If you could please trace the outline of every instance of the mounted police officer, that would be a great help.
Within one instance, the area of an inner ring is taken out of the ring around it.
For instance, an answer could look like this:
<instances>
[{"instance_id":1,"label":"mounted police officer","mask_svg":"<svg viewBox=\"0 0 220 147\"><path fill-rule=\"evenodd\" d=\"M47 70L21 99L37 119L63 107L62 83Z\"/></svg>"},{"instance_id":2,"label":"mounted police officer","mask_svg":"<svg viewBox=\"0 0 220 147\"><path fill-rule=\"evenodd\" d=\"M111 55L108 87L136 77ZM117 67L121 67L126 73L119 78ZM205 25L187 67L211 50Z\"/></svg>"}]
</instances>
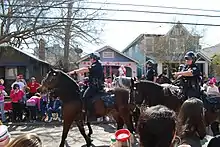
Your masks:
<instances>
[{"instance_id":1,"label":"mounted police officer","mask_svg":"<svg viewBox=\"0 0 220 147\"><path fill-rule=\"evenodd\" d=\"M95 96L96 93L102 90L103 90L104 84L104 76L103 69L102 65L100 61L100 54L98 52L92 53L91 53L89 57L92 64L91 67L84 67L73 71L68 74L77 73L84 73L88 72L89 74L89 83L88 87L85 91L83 95L84 101L84 105L86 105L88 100L94 96Z\"/></svg>"},{"instance_id":2,"label":"mounted police officer","mask_svg":"<svg viewBox=\"0 0 220 147\"><path fill-rule=\"evenodd\" d=\"M147 67L146 72L146 80L147 80L151 81L156 82L156 72L153 67L154 63L154 61L150 60L149 59L146 63L146 69Z\"/></svg>"},{"instance_id":3,"label":"mounted police officer","mask_svg":"<svg viewBox=\"0 0 220 147\"><path fill-rule=\"evenodd\" d=\"M199 85L200 77L200 71L196 64L195 65L196 60L196 56L194 52L190 51L188 52L187 52L185 56L186 64L184 68L180 72L176 72L174 73L177 78L182 77L183 83L183 91L186 98L197 97L195 98L200 98L200 83Z\"/></svg>"}]
</instances>

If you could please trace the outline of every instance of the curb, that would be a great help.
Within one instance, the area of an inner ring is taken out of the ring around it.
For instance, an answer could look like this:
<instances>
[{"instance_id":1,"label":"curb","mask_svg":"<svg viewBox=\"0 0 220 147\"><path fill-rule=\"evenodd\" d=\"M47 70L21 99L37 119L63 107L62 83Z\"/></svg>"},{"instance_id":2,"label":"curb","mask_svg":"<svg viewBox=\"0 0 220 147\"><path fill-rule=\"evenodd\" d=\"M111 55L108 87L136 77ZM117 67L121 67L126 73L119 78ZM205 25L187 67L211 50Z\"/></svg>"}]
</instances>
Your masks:
<instances>
[{"instance_id":1,"label":"curb","mask_svg":"<svg viewBox=\"0 0 220 147\"><path fill-rule=\"evenodd\" d=\"M44 126L48 126L57 125L62 126L63 122L59 122L55 121L57 122L49 122L51 123L45 122L34 122L36 123L26 122L13 123L11 122L7 123L3 123L4 125L9 126L13 126L11 125L18 126L37 126L41 125ZM115 122L113 121L103 121L99 122L95 121L91 121L89 122L93 125L106 124L115 124ZM76 125L74 121L72 125Z\"/></svg>"}]
</instances>

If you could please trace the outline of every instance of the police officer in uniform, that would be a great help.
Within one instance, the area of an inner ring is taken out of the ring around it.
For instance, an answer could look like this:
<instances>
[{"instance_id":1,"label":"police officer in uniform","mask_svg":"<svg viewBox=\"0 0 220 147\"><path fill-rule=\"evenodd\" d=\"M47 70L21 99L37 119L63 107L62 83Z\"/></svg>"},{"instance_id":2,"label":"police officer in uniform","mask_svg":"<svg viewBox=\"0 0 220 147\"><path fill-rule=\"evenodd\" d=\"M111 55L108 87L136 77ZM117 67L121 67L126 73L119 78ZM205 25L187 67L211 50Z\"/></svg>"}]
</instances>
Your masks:
<instances>
[{"instance_id":1,"label":"police officer in uniform","mask_svg":"<svg viewBox=\"0 0 220 147\"><path fill-rule=\"evenodd\" d=\"M88 99L93 97L96 93L102 90L103 90L104 84L104 74L102 65L100 61L100 54L97 52L90 54L90 60L92 64L91 67L84 67L73 71L73 73L84 73L88 72L89 74L89 83L88 87L85 91L83 95L84 101L84 111L86 107L85 106L87 103ZM72 74L71 72L70 74Z\"/></svg>"},{"instance_id":2,"label":"police officer in uniform","mask_svg":"<svg viewBox=\"0 0 220 147\"><path fill-rule=\"evenodd\" d=\"M194 52L190 51L188 52L187 52L185 56L186 64L184 68L180 72L176 72L174 73L177 78L182 77L183 83L183 91L186 98L197 97L195 98L200 98L200 86L199 82L200 76L200 71L196 64L195 65L196 57L196 56Z\"/></svg>"},{"instance_id":3,"label":"police officer in uniform","mask_svg":"<svg viewBox=\"0 0 220 147\"><path fill-rule=\"evenodd\" d=\"M151 81L156 82L156 72L153 67L154 63L152 60L148 60L146 63L147 68L146 66L147 70L146 68L146 80L147 80Z\"/></svg>"}]
</instances>

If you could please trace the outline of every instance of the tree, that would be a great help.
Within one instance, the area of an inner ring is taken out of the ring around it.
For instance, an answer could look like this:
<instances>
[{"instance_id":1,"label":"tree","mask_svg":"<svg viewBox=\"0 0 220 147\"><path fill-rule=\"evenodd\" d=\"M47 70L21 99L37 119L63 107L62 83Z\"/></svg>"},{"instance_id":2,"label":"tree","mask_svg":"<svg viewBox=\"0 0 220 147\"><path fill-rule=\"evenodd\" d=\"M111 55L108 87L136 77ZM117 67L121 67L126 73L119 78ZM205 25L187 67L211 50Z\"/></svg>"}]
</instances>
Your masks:
<instances>
[{"instance_id":1,"label":"tree","mask_svg":"<svg viewBox=\"0 0 220 147\"><path fill-rule=\"evenodd\" d=\"M1 21L0 44L4 43L8 43L14 46L19 47L23 44L28 46L33 43L38 44L38 41L42 38L44 38L49 46L53 46L53 44L59 44L63 49L65 42L65 35L69 32L69 39L67 39L65 47L68 44L70 49L69 54L74 53L74 49L79 45L82 45L86 43L100 43L99 35L102 31L102 25L96 24L99 22L92 20L88 20L95 18L100 17L105 14L98 10L87 10L88 5L86 4L86 0L26 0L1 0L1 8L0 15ZM68 13L68 7L71 3L72 5L71 12ZM68 32L67 30L67 26L69 27Z\"/></svg>"},{"instance_id":2,"label":"tree","mask_svg":"<svg viewBox=\"0 0 220 147\"><path fill-rule=\"evenodd\" d=\"M214 70L213 69L214 75L219 76L220 76L220 54L216 54L212 57L212 61L211 65Z\"/></svg>"}]
</instances>

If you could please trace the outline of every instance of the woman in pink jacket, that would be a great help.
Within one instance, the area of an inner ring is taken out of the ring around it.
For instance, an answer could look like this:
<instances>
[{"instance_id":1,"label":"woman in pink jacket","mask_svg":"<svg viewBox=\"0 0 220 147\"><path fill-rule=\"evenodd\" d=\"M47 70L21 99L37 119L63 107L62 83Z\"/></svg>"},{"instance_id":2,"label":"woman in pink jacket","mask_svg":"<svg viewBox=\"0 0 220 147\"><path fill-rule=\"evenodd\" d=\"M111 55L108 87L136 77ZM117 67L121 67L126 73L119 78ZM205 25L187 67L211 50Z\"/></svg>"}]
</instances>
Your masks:
<instances>
[{"instance_id":1,"label":"woman in pink jacket","mask_svg":"<svg viewBox=\"0 0 220 147\"><path fill-rule=\"evenodd\" d=\"M29 121L34 122L36 121L37 110L40 111L40 101L41 97L39 93L36 93L36 94L29 99L30 100L27 100L26 104L28 107L30 112L31 118L31 120Z\"/></svg>"},{"instance_id":2,"label":"woman in pink jacket","mask_svg":"<svg viewBox=\"0 0 220 147\"><path fill-rule=\"evenodd\" d=\"M23 90L21 90L18 84L14 84L13 87L13 88L10 93L10 97L12 100L12 105L13 117L13 121L21 121L22 119L22 110L23 108L22 103L22 99L24 95L24 94Z\"/></svg>"}]
</instances>

